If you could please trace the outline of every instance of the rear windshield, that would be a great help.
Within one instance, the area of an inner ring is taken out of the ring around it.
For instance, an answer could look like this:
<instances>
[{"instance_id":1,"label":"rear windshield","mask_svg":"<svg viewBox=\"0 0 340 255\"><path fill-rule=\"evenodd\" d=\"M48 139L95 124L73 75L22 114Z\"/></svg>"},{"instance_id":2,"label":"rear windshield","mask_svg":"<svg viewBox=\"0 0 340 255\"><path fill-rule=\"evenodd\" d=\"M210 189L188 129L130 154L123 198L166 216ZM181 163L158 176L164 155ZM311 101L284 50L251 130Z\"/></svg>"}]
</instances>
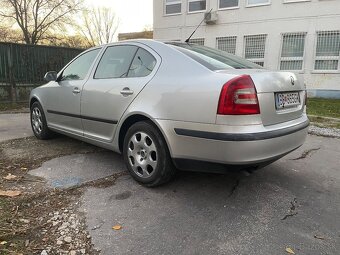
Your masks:
<instances>
[{"instance_id":1,"label":"rear windshield","mask_svg":"<svg viewBox=\"0 0 340 255\"><path fill-rule=\"evenodd\" d=\"M182 43L170 42L166 44L168 44L175 48L186 55L198 62L212 71L228 69L263 69L263 67L244 59L228 53L223 51L203 46L192 44L186 43Z\"/></svg>"}]
</instances>

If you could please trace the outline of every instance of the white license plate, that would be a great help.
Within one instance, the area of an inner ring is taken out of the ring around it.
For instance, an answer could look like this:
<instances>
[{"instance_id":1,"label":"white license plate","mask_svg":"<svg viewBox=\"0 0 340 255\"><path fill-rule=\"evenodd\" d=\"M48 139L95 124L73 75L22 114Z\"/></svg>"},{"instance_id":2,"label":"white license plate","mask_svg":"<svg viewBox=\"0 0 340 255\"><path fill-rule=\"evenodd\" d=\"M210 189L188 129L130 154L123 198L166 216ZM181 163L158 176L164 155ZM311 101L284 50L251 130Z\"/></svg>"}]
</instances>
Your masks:
<instances>
[{"instance_id":1,"label":"white license plate","mask_svg":"<svg viewBox=\"0 0 340 255\"><path fill-rule=\"evenodd\" d=\"M299 92L287 92L285 93L275 93L276 109L281 109L295 107L299 105L300 105L300 97Z\"/></svg>"}]
</instances>

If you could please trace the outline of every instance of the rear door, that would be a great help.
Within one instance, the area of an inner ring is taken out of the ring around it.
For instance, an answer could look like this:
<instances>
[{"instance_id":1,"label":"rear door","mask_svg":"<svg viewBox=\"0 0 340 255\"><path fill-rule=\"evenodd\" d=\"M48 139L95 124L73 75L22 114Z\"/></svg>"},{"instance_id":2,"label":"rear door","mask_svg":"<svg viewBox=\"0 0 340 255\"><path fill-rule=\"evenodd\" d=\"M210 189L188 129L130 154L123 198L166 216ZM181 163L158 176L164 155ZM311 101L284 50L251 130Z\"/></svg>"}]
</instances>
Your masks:
<instances>
[{"instance_id":1,"label":"rear door","mask_svg":"<svg viewBox=\"0 0 340 255\"><path fill-rule=\"evenodd\" d=\"M108 142L112 140L117 124L124 112L133 100L147 83L151 80L156 71L159 57L149 49L145 49L132 44L130 45L116 45L107 47L101 58L95 71L92 76L83 87L81 103L81 109L82 121L84 129L84 135L91 138Z\"/></svg>"}]
</instances>

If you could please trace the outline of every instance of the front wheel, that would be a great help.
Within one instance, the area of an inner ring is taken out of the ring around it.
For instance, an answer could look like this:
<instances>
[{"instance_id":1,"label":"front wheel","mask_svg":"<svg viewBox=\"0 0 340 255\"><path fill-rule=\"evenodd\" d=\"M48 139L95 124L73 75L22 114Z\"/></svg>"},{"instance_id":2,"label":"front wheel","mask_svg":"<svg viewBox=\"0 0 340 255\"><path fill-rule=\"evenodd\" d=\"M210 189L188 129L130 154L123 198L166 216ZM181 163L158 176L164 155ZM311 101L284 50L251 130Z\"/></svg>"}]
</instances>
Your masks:
<instances>
[{"instance_id":1,"label":"front wheel","mask_svg":"<svg viewBox=\"0 0 340 255\"><path fill-rule=\"evenodd\" d=\"M38 139L45 140L51 138L53 134L51 130L48 129L47 123L41 104L38 102L34 102L31 107L30 111L31 123L32 130L34 134Z\"/></svg>"},{"instance_id":2,"label":"front wheel","mask_svg":"<svg viewBox=\"0 0 340 255\"><path fill-rule=\"evenodd\" d=\"M130 173L135 180L146 186L151 187L157 186L169 181L174 175L176 171L171 158L165 141L162 135L156 127L149 121L141 121L143 122L138 122L131 126L128 130L124 140L123 151L123 155L125 163Z\"/></svg>"}]
</instances>

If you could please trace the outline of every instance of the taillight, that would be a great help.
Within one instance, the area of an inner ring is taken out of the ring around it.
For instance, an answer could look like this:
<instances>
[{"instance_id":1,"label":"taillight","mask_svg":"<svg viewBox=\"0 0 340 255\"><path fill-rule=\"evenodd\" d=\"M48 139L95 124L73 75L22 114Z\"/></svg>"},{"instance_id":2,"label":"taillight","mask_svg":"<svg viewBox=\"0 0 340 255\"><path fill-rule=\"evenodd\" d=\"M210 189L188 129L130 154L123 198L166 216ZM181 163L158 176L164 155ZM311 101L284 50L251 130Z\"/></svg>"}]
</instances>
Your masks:
<instances>
[{"instance_id":1,"label":"taillight","mask_svg":"<svg viewBox=\"0 0 340 255\"><path fill-rule=\"evenodd\" d=\"M307 90L305 90L305 96L304 101L304 105L307 105Z\"/></svg>"},{"instance_id":2,"label":"taillight","mask_svg":"<svg viewBox=\"0 0 340 255\"><path fill-rule=\"evenodd\" d=\"M227 82L223 87L221 91L218 107L217 114L224 115L243 115L260 114L260 110L255 86L250 76L248 75L243 75L235 78Z\"/></svg>"}]
</instances>

